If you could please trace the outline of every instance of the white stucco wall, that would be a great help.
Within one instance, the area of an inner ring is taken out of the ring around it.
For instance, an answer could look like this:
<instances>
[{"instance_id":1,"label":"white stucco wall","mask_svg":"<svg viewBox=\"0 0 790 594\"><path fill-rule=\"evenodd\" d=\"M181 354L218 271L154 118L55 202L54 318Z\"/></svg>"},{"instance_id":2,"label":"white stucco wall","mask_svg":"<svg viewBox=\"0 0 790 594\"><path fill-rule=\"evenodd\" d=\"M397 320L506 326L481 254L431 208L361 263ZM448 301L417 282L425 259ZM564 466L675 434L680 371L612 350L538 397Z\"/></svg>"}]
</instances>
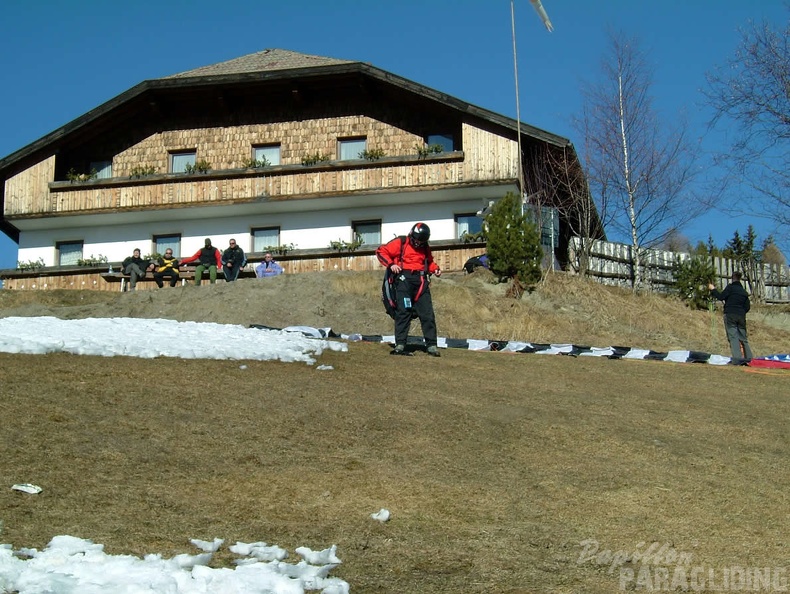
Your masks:
<instances>
[{"instance_id":1,"label":"white stucco wall","mask_svg":"<svg viewBox=\"0 0 790 594\"><path fill-rule=\"evenodd\" d=\"M223 251L233 237L246 252L252 251L251 229L263 227L280 227L280 241L282 245L293 244L298 249L314 249L327 248L332 240L352 241L352 221L382 220L382 243L398 235L407 234L413 224L420 221L430 225L433 240L456 239L455 215L476 212L485 204L481 197L447 202L368 207L304 212L288 212L226 217L211 217L189 220L161 220L120 225L100 224L65 229L20 231L18 260L24 262L42 259L47 267L56 265L56 243L66 241L83 241L83 258L106 256L110 262L122 261L138 247L144 255L154 251L153 236L181 234L181 257L190 256L203 246L205 238L210 237L214 246Z\"/></svg>"}]
</instances>

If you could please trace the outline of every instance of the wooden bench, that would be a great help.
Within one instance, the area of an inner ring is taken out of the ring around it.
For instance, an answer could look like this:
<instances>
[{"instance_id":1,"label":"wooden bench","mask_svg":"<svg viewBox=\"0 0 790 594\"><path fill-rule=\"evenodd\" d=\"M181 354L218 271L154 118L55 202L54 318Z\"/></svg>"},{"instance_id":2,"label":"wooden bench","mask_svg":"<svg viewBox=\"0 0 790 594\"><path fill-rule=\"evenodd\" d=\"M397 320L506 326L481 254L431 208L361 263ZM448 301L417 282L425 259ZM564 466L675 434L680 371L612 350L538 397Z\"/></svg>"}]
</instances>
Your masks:
<instances>
[{"instance_id":1,"label":"wooden bench","mask_svg":"<svg viewBox=\"0 0 790 594\"><path fill-rule=\"evenodd\" d=\"M106 282L113 283L120 283L120 291L124 293L127 289L130 281L130 276L121 272L105 272L100 275ZM195 275L194 276L194 270L183 270L179 271L180 281L182 286L186 285L188 281L194 281ZM138 279L137 283L154 282L153 273L149 272L144 279ZM169 284L170 278L166 278L162 281Z\"/></svg>"},{"instance_id":2,"label":"wooden bench","mask_svg":"<svg viewBox=\"0 0 790 594\"><path fill-rule=\"evenodd\" d=\"M101 273L101 277L108 283L120 283L120 291L123 292L127 291L130 280L130 276L119 271ZM195 267L188 266L183 269L179 269L179 273L181 285L184 286L189 282L195 281ZM249 277L255 277L254 269L250 270L249 265L240 271L238 278ZM153 272L148 272L145 278L138 279L137 283L154 283ZM216 278L224 280L224 270L218 269ZM203 280L208 282L208 272L204 272ZM169 284L170 278L164 278L163 282Z\"/></svg>"}]
</instances>

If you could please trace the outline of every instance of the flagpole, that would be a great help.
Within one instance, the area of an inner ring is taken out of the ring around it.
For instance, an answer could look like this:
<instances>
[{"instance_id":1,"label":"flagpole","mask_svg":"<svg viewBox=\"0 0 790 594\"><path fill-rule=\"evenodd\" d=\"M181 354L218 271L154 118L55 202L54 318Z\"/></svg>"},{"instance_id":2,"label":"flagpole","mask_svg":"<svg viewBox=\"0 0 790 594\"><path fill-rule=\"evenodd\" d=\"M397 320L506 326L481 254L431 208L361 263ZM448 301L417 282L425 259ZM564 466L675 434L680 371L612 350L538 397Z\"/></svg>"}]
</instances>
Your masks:
<instances>
[{"instance_id":1,"label":"flagpole","mask_svg":"<svg viewBox=\"0 0 790 594\"><path fill-rule=\"evenodd\" d=\"M519 188L523 200L526 193L523 166L520 107L519 83L517 59L514 0L511 0L511 23L513 54L516 107L517 131L517 149L518 153L517 168L517 172ZM546 28L549 32L553 31L553 26L542 4L541 0L529 0Z\"/></svg>"},{"instance_id":2,"label":"flagpole","mask_svg":"<svg viewBox=\"0 0 790 594\"><path fill-rule=\"evenodd\" d=\"M517 173L519 188L522 197L522 201L525 193L522 158L521 126L520 107L518 74L515 27L515 21L514 0L511 0L511 25L512 35L513 55L515 86L516 109L517 129Z\"/></svg>"}]
</instances>

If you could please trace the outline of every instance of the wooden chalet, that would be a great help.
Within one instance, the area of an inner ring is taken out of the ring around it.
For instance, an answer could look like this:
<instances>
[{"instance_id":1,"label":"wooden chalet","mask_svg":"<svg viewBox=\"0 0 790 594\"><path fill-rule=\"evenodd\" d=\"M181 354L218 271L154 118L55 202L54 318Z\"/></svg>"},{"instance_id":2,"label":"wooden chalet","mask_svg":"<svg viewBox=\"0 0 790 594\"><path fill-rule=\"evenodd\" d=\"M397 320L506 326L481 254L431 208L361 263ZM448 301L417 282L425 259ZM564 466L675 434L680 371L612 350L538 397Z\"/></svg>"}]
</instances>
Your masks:
<instances>
[{"instance_id":1,"label":"wooden chalet","mask_svg":"<svg viewBox=\"0 0 790 594\"><path fill-rule=\"evenodd\" d=\"M576 157L569 140L486 110L367 64L271 49L213 65L141 83L0 161L1 230L18 243L19 269L0 272L7 289L82 288L118 290L100 276L139 247L143 254L161 253L169 246L181 258L195 253L208 236L221 251L235 237L253 265L268 248L278 250L286 272L378 268L372 252L380 243L407 232L417 220L430 224L435 258L446 270L460 270L467 257L484 252L484 245L464 242L464 235L480 231L480 210L509 191L528 194L541 189L540 175L531 174L540 155L555 148ZM547 205L553 224L545 225L556 259L563 264L572 225ZM519 188L518 135L520 129L525 188Z\"/></svg>"}]
</instances>

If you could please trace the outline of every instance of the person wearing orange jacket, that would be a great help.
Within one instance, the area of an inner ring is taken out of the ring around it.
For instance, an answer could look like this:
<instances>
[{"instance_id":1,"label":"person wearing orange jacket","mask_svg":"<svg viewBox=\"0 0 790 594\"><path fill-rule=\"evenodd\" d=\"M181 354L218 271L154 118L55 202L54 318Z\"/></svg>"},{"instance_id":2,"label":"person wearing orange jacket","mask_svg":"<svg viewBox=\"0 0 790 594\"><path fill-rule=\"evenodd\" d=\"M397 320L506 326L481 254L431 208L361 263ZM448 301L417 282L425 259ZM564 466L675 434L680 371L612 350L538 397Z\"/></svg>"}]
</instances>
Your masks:
<instances>
[{"instance_id":1,"label":"person wearing orange jacket","mask_svg":"<svg viewBox=\"0 0 790 594\"><path fill-rule=\"evenodd\" d=\"M406 350L409 329L414 313L419 317L427 351L431 356L440 357L437 345L437 332L435 318L430 291L430 275L441 276L441 270L434 260L428 243L430 236L430 228L424 223L419 222L414 225L406 238L397 237L376 249L376 255L381 264L390 270L395 280L396 310L394 318L395 336L395 347L391 354L409 356L413 354Z\"/></svg>"},{"instance_id":2,"label":"person wearing orange jacket","mask_svg":"<svg viewBox=\"0 0 790 594\"><path fill-rule=\"evenodd\" d=\"M205 238L204 247L200 249L192 256L181 261L181 267L194 262L199 261L195 271L195 285L200 286L204 270L209 270L209 276L210 284L215 284L217 276L217 271L222 268L221 255L218 249L212 246L211 238Z\"/></svg>"}]
</instances>

